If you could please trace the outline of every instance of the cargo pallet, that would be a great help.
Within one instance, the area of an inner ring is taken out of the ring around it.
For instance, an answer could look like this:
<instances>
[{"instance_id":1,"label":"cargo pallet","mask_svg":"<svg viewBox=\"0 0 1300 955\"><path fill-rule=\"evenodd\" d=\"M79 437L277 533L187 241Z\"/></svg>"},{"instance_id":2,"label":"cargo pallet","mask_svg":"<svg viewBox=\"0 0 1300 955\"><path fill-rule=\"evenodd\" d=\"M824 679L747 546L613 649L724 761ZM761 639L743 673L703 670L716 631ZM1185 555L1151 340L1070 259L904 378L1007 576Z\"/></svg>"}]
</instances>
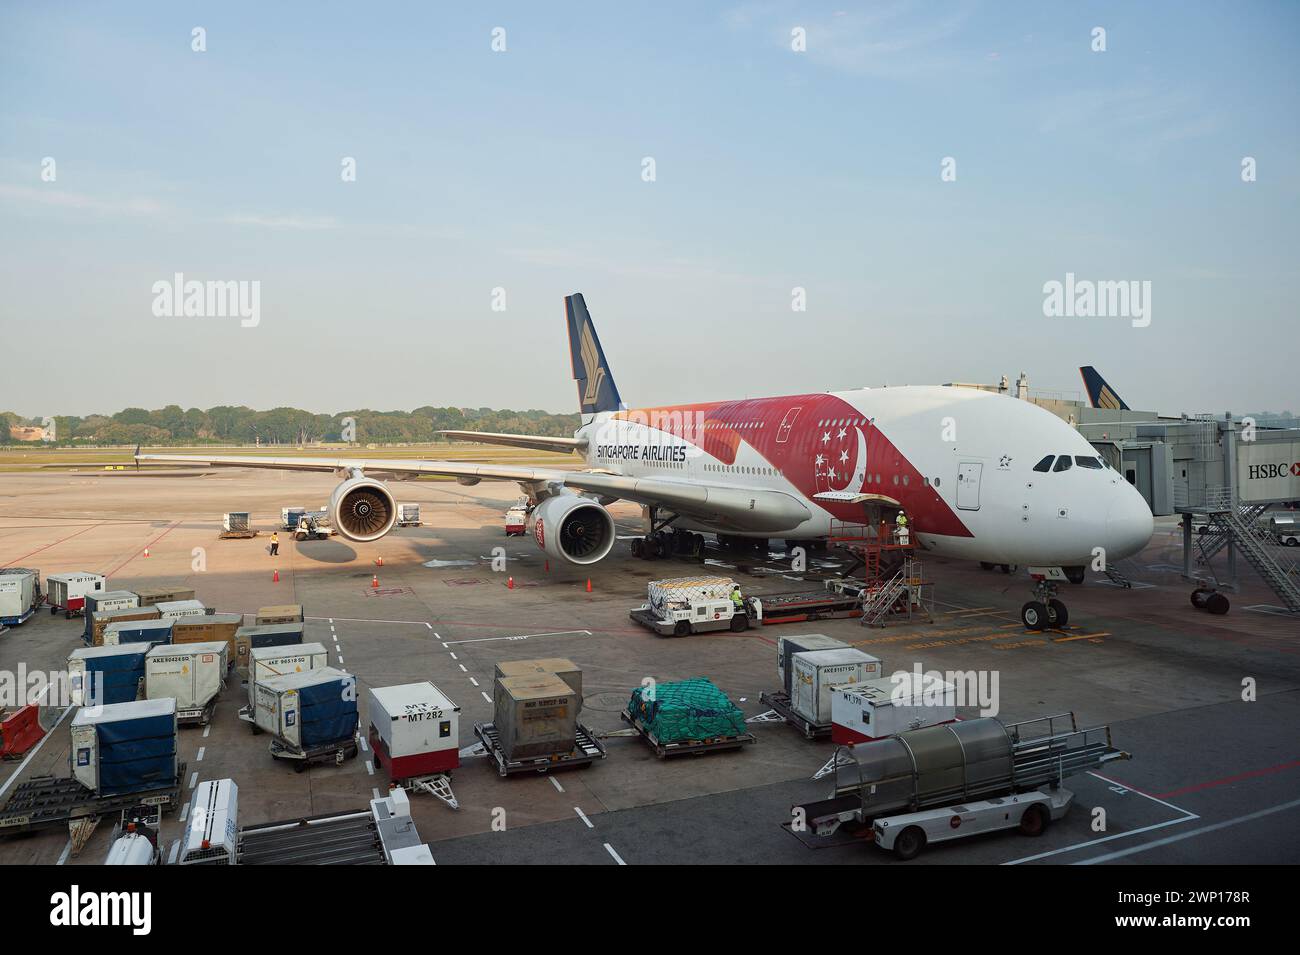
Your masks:
<instances>
[{"instance_id":1,"label":"cargo pallet","mask_svg":"<svg viewBox=\"0 0 1300 955\"><path fill-rule=\"evenodd\" d=\"M762 605L762 625L771 625L839 618L859 617L862 613L862 602L860 593L840 593L820 591L757 595Z\"/></svg>"},{"instance_id":2,"label":"cargo pallet","mask_svg":"<svg viewBox=\"0 0 1300 955\"><path fill-rule=\"evenodd\" d=\"M46 776L35 777L18 786L0 811L0 836L23 834L89 817L96 817L141 806L157 806L162 813L173 811L179 806L183 779L186 771L186 764L180 762L177 777L167 785L115 795L98 796L75 779Z\"/></svg>"},{"instance_id":3,"label":"cargo pallet","mask_svg":"<svg viewBox=\"0 0 1300 955\"><path fill-rule=\"evenodd\" d=\"M589 766L597 759L604 759L607 755L605 747L592 733L589 729L576 723L575 748L567 753L516 760L507 760L494 723L474 723L474 732L482 742L487 753L495 762L501 777L524 772L546 773L555 770Z\"/></svg>"},{"instance_id":4,"label":"cargo pallet","mask_svg":"<svg viewBox=\"0 0 1300 955\"><path fill-rule=\"evenodd\" d=\"M711 752L742 748L744 745L756 742L756 737L751 733L694 740L662 742L638 719L630 714L626 709L619 714L652 748L660 759L672 756L691 754L700 755Z\"/></svg>"},{"instance_id":5,"label":"cargo pallet","mask_svg":"<svg viewBox=\"0 0 1300 955\"><path fill-rule=\"evenodd\" d=\"M241 828L238 839L238 865L283 865L360 864L387 865L382 838L370 811L357 811L348 813L333 813L255 825Z\"/></svg>"},{"instance_id":6,"label":"cargo pallet","mask_svg":"<svg viewBox=\"0 0 1300 955\"><path fill-rule=\"evenodd\" d=\"M799 714L793 707L790 696L783 692L769 693L764 691L760 695L760 702L766 705L786 722L796 727L810 740L826 738L831 736L833 727L832 722L816 723Z\"/></svg>"},{"instance_id":7,"label":"cargo pallet","mask_svg":"<svg viewBox=\"0 0 1300 955\"><path fill-rule=\"evenodd\" d=\"M355 758L359 750L356 734L350 738L305 750L296 749L286 745L277 739L271 739L270 752L273 758L294 761L295 772L303 772L308 766L327 763L341 766L345 760Z\"/></svg>"},{"instance_id":8,"label":"cargo pallet","mask_svg":"<svg viewBox=\"0 0 1300 955\"><path fill-rule=\"evenodd\" d=\"M251 530L234 530L228 531L224 530L218 533L218 539L222 540L231 539L249 539L254 538L260 534L258 530L249 529Z\"/></svg>"}]
</instances>

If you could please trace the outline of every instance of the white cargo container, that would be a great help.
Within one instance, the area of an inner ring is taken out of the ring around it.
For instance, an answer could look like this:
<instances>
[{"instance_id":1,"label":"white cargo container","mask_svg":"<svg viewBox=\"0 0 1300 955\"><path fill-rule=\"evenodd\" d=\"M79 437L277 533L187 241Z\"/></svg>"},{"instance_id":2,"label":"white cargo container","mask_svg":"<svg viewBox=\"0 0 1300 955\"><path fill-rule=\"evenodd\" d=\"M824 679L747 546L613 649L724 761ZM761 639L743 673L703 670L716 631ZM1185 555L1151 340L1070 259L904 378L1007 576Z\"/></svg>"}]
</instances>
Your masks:
<instances>
[{"instance_id":1,"label":"white cargo container","mask_svg":"<svg viewBox=\"0 0 1300 955\"><path fill-rule=\"evenodd\" d=\"M202 782L196 787L177 863L184 865L206 864L213 865L235 865L238 858L238 787L233 780L227 778Z\"/></svg>"},{"instance_id":2,"label":"white cargo container","mask_svg":"<svg viewBox=\"0 0 1300 955\"><path fill-rule=\"evenodd\" d=\"M832 719L832 685L861 683L881 677L880 660L855 648L842 648L801 652L793 655L791 705L796 712L815 724L830 723Z\"/></svg>"},{"instance_id":3,"label":"white cargo container","mask_svg":"<svg viewBox=\"0 0 1300 955\"><path fill-rule=\"evenodd\" d=\"M328 652L320 642L252 648L249 652L248 681L249 704L254 705L256 698L256 687L260 682L269 678L319 669L329 665Z\"/></svg>"},{"instance_id":4,"label":"white cargo container","mask_svg":"<svg viewBox=\"0 0 1300 955\"><path fill-rule=\"evenodd\" d=\"M787 695L792 695L791 680L793 670L791 660L796 653L818 650L847 648L849 644L823 634L808 634L777 637L777 654L778 674L781 679L783 689Z\"/></svg>"},{"instance_id":5,"label":"white cargo container","mask_svg":"<svg viewBox=\"0 0 1300 955\"><path fill-rule=\"evenodd\" d=\"M154 604L163 619L178 619L197 616L203 616L207 614L207 609L199 600L182 600L178 601L168 601Z\"/></svg>"},{"instance_id":6,"label":"white cargo container","mask_svg":"<svg viewBox=\"0 0 1300 955\"><path fill-rule=\"evenodd\" d=\"M107 624L102 631L102 646L114 646L129 643L141 643L152 645L171 642L173 620L130 620Z\"/></svg>"},{"instance_id":7,"label":"white cargo container","mask_svg":"<svg viewBox=\"0 0 1300 955\"><path fill-rule=\"evenodd\" d=\"M205 724L209 722L218 697L224 686L227 669L228 644L224 641L156 646L148 652L145 662L145 686L147 699L175 698L178 723L199 722Z\"/></svg>"},{"instance_id":8,"label":"white cargo container","mask_svg":"<svg viewBox=\"0 0 1300 955\"><path fill-rule=\"evenodd\" d=\"M122 590L86 594L86 609L93 612L100 613L122 610L135 609L139 607L139 596L133 592Z\"/></svg>"},{"instance_id":9,"label":"white cargo container","mask_svg":"<svg viewBox=\"0 0 1300 955\"><path fill-rule=\"evenodd\" d=\"M69 615L85 611L84 603L86 595L104 592L108 578L98 574L76 572L64 574L51 574L46 577L47 598L52 612L62 611Z\"/></svg>"},{"instance_id":10,"label":"white cargo container","mask_svg":"<svg viewBox=\"0 0 1300 955\"><path fill-rule=\"evenodd\" d=\"M404 527L412 526L417 527L421 526L421 511L420 504L416 503L400 503L398 506L398 513L397 526Z\"/></svg>"},{"instance_id":11,"label":"white cargo container","mask_svg":"<svg viewBox=\"0 0 1300 955\"><path fill-rule=\"evenodd\" d=\"M141 792L175 785L177 772L176 747L176 709L174 699L144 700L80 709L72 721L70 759L73 778L98 795L112 795Z\"/></svg>"},{"instance_id":12,"label":"white cargo container","mask_svg":"<svg viewBox=\"0 0 1300 955\"><path fill-rule=\"evenodd\" d=\"M832 741L842 745L851 745L888 737L902 732L953 721L956 717L955 686L934 675L928 675L917 681L915 673L900 671L892 676L854 685L832 687Z\"/></svg>"},{"instance_id":13,"label":"white cargo container","mask_svg":"<svg viewBox=\"0 0 1300 955\"><path fill-rule=\"evenodd\" d=\"M459 766L459 708L430 681L369 689L368 738L377 765L387 765L390 778L394 782L432 774L447 773Z\"/></svg>"},{"instance_id":14,"label":"white cargo container","mask_svg":"<svg viewBox=\"0 0 1300 955\"><path fill-rule=\"evenodd\" d=\"M37 578L34 572L0 574L0 625L18 625L34 614L37 596Z\"/></svg>"}]
</instances>

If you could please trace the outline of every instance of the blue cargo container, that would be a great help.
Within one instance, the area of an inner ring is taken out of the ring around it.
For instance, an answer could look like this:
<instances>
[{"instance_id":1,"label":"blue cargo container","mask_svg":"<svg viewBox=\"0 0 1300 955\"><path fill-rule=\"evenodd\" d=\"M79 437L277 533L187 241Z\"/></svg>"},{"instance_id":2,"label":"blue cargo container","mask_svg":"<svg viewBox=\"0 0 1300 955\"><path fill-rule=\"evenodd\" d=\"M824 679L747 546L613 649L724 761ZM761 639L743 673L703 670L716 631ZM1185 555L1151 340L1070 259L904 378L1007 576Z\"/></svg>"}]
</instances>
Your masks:
<instances>
[{"instance_id":1,"label":"blue cargo container","mask_svg":"<svg viewBox=\"0 0 1300 955\"><path fill-rule=\"evenodd\" d=\"M161 644L171 644L175 620L167 619L154 620L125 621L110 624L104 629L103 640L104 645L117 645L131 643L145 643L146 648Z\"/></svg>"},{"instance_id":2,"label":"blue cargo container","mask_svg":"<svg viewBox=\"0 0 1300 955\"><path fill-rule=\"evenodd\" d=\"M98 795L111 795L143 791L173 785L177 775L177 727L175 701L170 699L129 702L80 710L72 722L70 759L73 777Z\"/></svg>"},{"instance_id":3,"label":"blue cargo container","mask_svg":"<svg viewBox=\"0 0 1300 955\"><path fill-rule=\"evenodd\" d=\"M79 648L73 651L68 660L69 675L75 701L82 705L94 706L135 701L144 675L147 644L125 644L127 645Z\"/></svg>"}]
</instances>

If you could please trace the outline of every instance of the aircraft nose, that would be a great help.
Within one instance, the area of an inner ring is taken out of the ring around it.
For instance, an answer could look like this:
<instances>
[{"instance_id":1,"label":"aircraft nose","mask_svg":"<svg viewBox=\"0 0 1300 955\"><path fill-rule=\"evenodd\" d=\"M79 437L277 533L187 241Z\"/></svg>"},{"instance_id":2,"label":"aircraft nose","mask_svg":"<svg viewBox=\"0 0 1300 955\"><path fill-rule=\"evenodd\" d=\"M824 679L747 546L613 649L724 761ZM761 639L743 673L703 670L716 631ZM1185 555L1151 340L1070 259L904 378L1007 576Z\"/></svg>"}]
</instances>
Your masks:
<instances>
[{"instance_id":1,"label":"aircraft nose","mask_svg":"<svg viewBox=\"0 0 1300 955\"><path fill-rule=\"evenodd\" d=\"M1122 483L1108 510L1106 551L1108 560L1117 560L1139 553L1151 539L1154 529L1153 515L1139 492L1129 484Z\"/></svg>"}]
</instances>

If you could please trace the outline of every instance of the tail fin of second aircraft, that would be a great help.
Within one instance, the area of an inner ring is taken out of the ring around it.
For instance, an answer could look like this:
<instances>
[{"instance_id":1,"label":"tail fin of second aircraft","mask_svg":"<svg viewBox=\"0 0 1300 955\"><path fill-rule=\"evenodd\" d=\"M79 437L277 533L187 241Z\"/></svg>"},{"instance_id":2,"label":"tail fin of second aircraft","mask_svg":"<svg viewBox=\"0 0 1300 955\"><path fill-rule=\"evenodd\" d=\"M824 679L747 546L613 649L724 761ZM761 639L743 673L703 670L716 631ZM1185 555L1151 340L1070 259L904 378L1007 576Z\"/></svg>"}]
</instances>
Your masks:
<instances>
[{"instance_id":1,"label":"tail fin of second aircraft","mask_svg":"<svg viewBox=\"0 0 1300 955\"><path fill-rule=\"evenodd\" d=\"M1082 366L1080 370L1091 405L1095 408L1101 408L1113 410L1132 410L1096 370L1093 366Z\"/></svg>"},{"instance_id":2,"label":"tail fin of second aircraft","mask_svg":"<svg viewBox=\"0 0 1300 955\"><path fill-rule=\"evenodd\" d=\"M565 298L573 374L578 386L580 409L583 414L622 410L622 402L582 294L575 293Z\"/></svg>"}]
</instances>

